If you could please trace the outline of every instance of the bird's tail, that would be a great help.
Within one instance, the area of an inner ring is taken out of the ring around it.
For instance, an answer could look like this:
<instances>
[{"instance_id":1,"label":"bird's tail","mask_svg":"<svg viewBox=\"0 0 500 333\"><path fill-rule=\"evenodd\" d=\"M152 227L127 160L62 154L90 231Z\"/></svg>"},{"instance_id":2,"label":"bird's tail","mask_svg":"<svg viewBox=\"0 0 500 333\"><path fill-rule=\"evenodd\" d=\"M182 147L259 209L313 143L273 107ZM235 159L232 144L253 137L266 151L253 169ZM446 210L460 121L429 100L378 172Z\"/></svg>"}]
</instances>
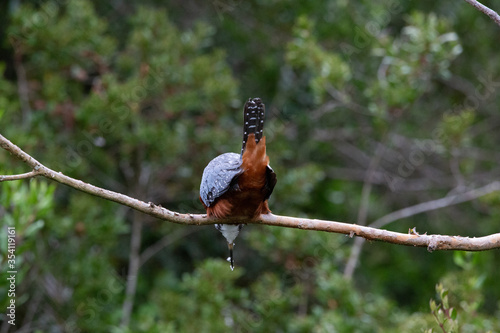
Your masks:
<instances>
[{"instance_id":1,"label":"bird's tail","mask_svg":"<svg viewBox=\"0 0 500 333\"><path fill-rule=\"evenodd\" d=\"M244 110L244 115L243 138L241 154L243 154L245 150L247 141L250 134L254 134L256 144L260 141L263 135L263 131L265 116L265 106L260 98L251 98L245 103Z\"/></svg>"}]
</instances>

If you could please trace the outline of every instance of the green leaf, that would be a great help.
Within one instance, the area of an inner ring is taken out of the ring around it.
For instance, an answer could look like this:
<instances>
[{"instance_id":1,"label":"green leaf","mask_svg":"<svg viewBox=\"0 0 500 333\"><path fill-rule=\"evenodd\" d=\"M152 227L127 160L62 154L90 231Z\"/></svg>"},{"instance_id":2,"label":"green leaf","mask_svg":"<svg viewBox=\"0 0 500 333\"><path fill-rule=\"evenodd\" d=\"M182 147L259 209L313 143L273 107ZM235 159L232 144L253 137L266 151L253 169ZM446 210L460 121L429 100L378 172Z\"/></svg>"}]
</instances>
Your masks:
<instances>
[{"instance_id":1,"label":"green leaf","mask_svg":"<svg viewBox=\"0 0 500 333\"><path fill-rule=\"evenodd\" d=\"M438 308L438 306L437 306L435 301L431 299L429 303L430 303L430 306L431 312L435 312Z\"/></svg>"},{"instance_id":2,"label":"green leaf","mask_svg":"<svg viewBox=\"0 0 500 333\"><path fill-rule=\"evenodd\" d=\"M455 308L450 308L449 311L450 311L449 313L450 317L452 320L456 320L457 318L458 313L457 312Z\"/></svg>"},{"instance_id":3,"label":"green leaf","mask_svg":"<svg viewBox=\"0 0 500 333\"><path fill-rule=\"evenodd\" d=\"M32 223L25 229L24 234L25 237L31 237L35 235L37 231L44 227L45 224L43 220L38 220Z\"/></svg>"}]
</instances>

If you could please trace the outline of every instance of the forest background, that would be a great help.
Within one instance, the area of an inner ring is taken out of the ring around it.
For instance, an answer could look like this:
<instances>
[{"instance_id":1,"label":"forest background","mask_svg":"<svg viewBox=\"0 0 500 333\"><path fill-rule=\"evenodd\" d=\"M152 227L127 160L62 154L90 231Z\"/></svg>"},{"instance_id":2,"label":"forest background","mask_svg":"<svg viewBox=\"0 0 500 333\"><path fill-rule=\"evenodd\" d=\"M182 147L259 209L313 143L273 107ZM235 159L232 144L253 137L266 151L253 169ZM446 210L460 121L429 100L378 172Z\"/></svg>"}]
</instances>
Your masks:
<instances>
[{"instance_id":1,"label":"forest background","mask_svg":"<svg viewBox=\"0 0 500 333\"><path fill-rule=\"evenodd\" d=\"M0 3L0 133L50 168L86 182L184 213L203 213L197 194L203 169L217 154L240 151L243 103L250 97L261 97L266 105L267 151L279 179L269 204L275 214L315 218L376 226L396 231L483 237L499 231L500 196L497 192L384 224L382 217L401 209L478 189L499 180L500 96L499 25L463 1L241 1L237 0L191 1L96 1L82 0L30 1L8 0ZM3 309L0 332L345 332L500 332L500 254L498 250L473 253L436 251L354 239L343 235L248 224L235 242L236 270L229 270L226 242L213 226L183 226L163 221L41 178L0 183L0 228L2 277L6 271L8 225L16 229L16 327L9 325ZM0 175L30 171L3 150L0 154ZM0 285L0 309L7 308L9 281L2 278ZM138 263L138 275L129 273L131 261Z\"/></svg>"}]
</instances>

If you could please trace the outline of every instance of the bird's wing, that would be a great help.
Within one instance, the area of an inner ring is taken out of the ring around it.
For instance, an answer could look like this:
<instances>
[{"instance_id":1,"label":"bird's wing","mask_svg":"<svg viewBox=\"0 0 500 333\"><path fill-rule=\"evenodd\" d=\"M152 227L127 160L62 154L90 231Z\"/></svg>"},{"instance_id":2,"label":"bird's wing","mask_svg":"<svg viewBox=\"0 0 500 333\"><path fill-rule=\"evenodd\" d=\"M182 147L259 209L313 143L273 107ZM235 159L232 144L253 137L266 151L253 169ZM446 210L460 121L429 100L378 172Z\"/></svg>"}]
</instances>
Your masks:
<instances>
[{"instance_id":1,"label":"bird's wing","mask_svg":"<svg viewBox=\"0 0 500 333\"><path fill-rule=\"evenodd\" d=\"M225 193L233 186L237 184L236 179L243 171L241 168L242 161L240 155L235 153L225 153L213 159L204 170L200 187L200 196L205 205L209 207L213 204L215 200Z\"/></svg>"}]
</instances>

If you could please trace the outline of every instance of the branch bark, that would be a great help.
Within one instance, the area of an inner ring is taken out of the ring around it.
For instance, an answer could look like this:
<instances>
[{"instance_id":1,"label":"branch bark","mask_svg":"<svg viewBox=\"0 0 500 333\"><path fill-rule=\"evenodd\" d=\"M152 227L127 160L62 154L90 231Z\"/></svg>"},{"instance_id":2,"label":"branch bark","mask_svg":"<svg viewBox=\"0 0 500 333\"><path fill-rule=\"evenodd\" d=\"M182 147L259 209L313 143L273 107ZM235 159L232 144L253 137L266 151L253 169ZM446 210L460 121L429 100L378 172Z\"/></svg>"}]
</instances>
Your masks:
<instances>
[{"instance_id":1,"label":"branch bark","mask_svg":"<svg viewBox=\"0 0 500 333\"><path fill-rule=\"evenodd\" d=\"M38 172L33 170L33 171L28 172L26 173L14 175L0 175L0 182L5 181L19 180L23 179L27 179L32 178L38 175Z\"/></svg>"},{"instance_id":2,"label":"branch bark","mask_svg":"<svg viewBox=\"0 0 500 333\"><path fill-rule=\"evenodd\" d=\"M480 197L500 190L500 182L496 181L483 187L479 188L455 195L451 195L438 199L425 202L398 210L390 213L376 220L369 225L370 227L379 228L383 227L388 224L399 220L425 212L431 211L461 203L473 200ZM365 238L357 238L354 243L351 254L344 273L344 277L347 279L351 279L353 274L363 246L365 242ZM355 257L356 261L352 260L350 259ZM414 230L413 233L417 233Z\"/></svg>"},{"instance_id":3,"label":"branch bark","mask_svg":"<svg viewBox=\"0 0 500 333\"><path fill-rule=\"evenodd\" d=\"M463 0L465 1L474 7L478 10L487 15L499 26L500 26L500 15L496 12L488 7L475 0Z\"/></svg>"},{"instance_id":4,"label":"branch bark","mask_svg":"<svg viewBox=\"0 0 500 333\"><path fill-rule=\"evenodd\" d=\"M330 232L362 237L368 240L376 240L400 245L426 247L429 251L442 250L454 250L479 251L500 248L500 233L474 238L457 236L417 234L413 232L406 234L364 226L339 222L313 219L282 216L271 214L262 215L257 219L239 218L234 218L227 220L222 220L214 218L209 218L204 214L183 214L169 210L150 202L146 202L115 192L100 188L57 172L43 165L0 134L0 146L33 168L32 177L41 176L53 180L89 194L122 204L141 212L169 222L191 225L207 225L219 223L234 224L258 224L310 230ZM4 177L0 176L0 180L10 180L13 176ZM401 218L408 215L400 214Z\"/></svg>"}]
</instances>

